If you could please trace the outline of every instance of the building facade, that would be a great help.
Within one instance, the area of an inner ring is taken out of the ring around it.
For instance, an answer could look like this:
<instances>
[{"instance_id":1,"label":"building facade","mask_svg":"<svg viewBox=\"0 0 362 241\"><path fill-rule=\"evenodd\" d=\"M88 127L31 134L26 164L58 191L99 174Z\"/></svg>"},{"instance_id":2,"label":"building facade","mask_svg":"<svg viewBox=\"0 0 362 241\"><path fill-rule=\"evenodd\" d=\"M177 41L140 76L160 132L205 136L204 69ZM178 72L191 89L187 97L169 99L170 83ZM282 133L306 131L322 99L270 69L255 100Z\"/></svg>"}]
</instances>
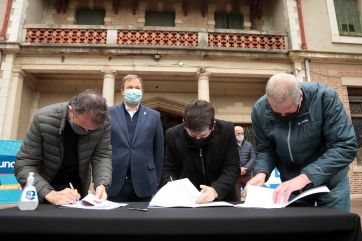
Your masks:
<instances>
[{"instance_id":1,"label":"building facade","mask_svg":"<svg viewBox=\"0 0 362 241\"><path fill-rule=\"evenodd\" d=\"M100 90L107 100L108 106L120 102L120 79L127 74L138 74L143 78L145 91L143 104L161 112L164 129L182 121L182 112L186 103L195 98L208 99L216 108L216 117L247 126L247 135L252 139L250 114L254 102L264 94L266 81L271 75L281 72L293 73L303 81L317 81L328 84L336 89L355 125L360 147L362 135L362 61L361 0L348 0L343 3L339 0L204 0L197 1L185 0L132 0L128 1L114 0L5 0L0 2L0 21L2 25L0 36L0 139L22 139L34 113L40 108L53 103L67 100L80 91L90 88ZM362 196L362 152L350 166L351 192L353 196Z\"/></svg>"}]
</instances>

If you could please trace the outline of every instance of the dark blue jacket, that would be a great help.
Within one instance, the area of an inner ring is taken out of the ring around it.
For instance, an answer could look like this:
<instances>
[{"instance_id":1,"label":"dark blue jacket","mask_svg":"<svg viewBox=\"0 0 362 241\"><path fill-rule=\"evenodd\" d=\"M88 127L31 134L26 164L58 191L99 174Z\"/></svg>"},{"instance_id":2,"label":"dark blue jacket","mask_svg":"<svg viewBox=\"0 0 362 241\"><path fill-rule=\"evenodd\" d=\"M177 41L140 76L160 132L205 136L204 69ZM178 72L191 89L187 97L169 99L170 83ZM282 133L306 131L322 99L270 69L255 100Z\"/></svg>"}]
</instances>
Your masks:
<instances>
[{"instance_id":1,"label":"dark blue jacket","mask_svg":"<svg viewBox=\"0 0 362 241\"><path fill-rule=\"evenodd\" d=\"M254 149L251 143L244 139L239 147L240 167L248 168L247 169L245 175L245 176L249 176L252 175L253 171L253 168L255 164L256 155L255 154Z\"/></svg>"},{"instance_id":2,"label":"dark blue jacket","mask_svg":"<svg viewBox=\"0 0 362 241\"><path fill-rule=\"evenodd\" d=\"M341 102L338 97L336 91L326 85L319 83L302 83L301 87L304 95L303 100L298 116L289 122L284 122L277 119L268 102L265 95L256 102L252 112L252 120L254 132L256 139L257 158L254 170L254 176L258 173L266 173L268 178L275 166L279 169L282 181L290 180L302 173L308 176L314 186L325 184L331 189L347 174L349 165L356 156L357 146L355 133L350 118L346 113Z\"/></svg>"},{"instance_id":3,"label":"dark blue jacket","mask_svg":"<svg viewBox=\"0 0 362 241\"><path fill-rule=\"evenodd\" d=\"M134 190L138 197L150 197L157 192L157 185L160 180L163 163L164 147L164 141L163 130L160 118L160 113L156 111L141 105L139 107L139 112L134 134L132 140L129 136L129 132L125 115L124 105L120 104L109 108L109 112L111 119L111 133L113 177L113 181L108 193L109 197L114 197L119 193L124 183L127 172L127 168L130 164L132 182Z\"/></svg>"}]
</instances>

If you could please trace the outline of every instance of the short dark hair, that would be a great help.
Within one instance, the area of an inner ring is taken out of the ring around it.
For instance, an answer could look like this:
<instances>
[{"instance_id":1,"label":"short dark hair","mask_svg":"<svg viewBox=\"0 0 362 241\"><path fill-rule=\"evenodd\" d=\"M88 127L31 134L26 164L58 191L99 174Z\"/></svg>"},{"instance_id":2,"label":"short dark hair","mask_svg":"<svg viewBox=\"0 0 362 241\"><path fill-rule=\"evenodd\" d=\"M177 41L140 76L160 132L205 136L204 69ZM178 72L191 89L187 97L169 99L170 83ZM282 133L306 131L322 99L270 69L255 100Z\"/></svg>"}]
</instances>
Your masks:
<instances>
[{"instance_id":1,"label":"short dark hair","mask_svg":"<svg viewBox=\"0 0 362 241\"><path fill-rule=\"evenodd\" d=\"M127 75L123 77L121 83L121 90L125 89L124 88L125 82L129 80L131 80L138 79L140 82L143 89L143 82L141 78L137 75Z\"/></svg>"},{"instance_id":2,"label":"short dark hair","mask_svg":"<svg viewBox=\"0 0 362 241\"><path fill-rule=\"evenodd\" d=\"M106 99L96 91L94 90L88 89L80 93L71 99L69 103L73 110L73 114L77 115L85 113L90 113L91 115L91 121L95 124L100 125L104 123L108 118L108 113L107 108Z\"/></svg>"},{"instance_id":3,"label":"short dark hair","mask_svg":"<svg viewBox=\"0 0 362 241\"><path fill-rule=\"evenodd\" d=\"M185 127L191 130L192 131L199 132L204 130L207 128L212 129L214 125L215 116L215 112L214 108L208 101L204 100L195 100L186 105L183 118L184 119Z\"/></svg>"}]
</instances>

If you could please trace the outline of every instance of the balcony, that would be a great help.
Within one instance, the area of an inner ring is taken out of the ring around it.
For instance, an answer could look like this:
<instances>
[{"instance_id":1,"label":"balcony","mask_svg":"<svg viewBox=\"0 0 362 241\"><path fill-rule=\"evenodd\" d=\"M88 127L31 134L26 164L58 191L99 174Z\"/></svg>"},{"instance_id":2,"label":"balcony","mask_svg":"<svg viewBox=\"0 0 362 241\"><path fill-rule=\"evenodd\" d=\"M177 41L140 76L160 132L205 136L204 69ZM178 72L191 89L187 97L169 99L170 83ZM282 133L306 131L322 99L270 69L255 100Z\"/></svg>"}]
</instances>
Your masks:
<instances>
[{"instance_id":1,"label":"balcony","mask_svg":"<svg viewBox=\"0 0 362 241\"><path fill-rule=\"evenodd\" d=\"M287 40L287 36L284 34L264 33L256 31L231 31L231 30L207 32L204 30L197 31L193 30L175 30L174 28L152 29L145 28L141 29L128 29L124 28L118 29L94 28L82 26L75 28L74 26L46 27L39 27L29 26L24 29L25 35L23 46L43 46L80 47L95 46L104 48L123 49L144 48L155 49L168 49L179 50L183 49L204 50L220 50L245 51L277 53L284 53L288 51Z\"/></svg>"}]
</instances>

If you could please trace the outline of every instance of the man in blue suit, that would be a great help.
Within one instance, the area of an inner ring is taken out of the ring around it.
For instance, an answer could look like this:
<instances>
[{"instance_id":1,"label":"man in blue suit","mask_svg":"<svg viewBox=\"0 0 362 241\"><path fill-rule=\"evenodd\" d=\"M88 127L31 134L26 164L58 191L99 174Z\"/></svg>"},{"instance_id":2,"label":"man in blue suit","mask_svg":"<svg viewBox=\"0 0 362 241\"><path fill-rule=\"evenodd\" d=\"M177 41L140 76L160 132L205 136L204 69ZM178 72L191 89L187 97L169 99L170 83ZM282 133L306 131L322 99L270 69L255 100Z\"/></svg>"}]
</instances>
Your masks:
<instances>
[{"instance_id":1,"label":"man in blue suit","mask_svg":"<svg viewBox=\"0 0 362 241\"><path fill-rule=\"evenodd\" d=\"M143 106L140 104L143 92L143 84L141 78L136 75L127 75L122 80L121 87L121 91L124 101L123 103L109 108L109 112L111 119L111 137L112 151L113 179L112 184L109 188L109 200L120 202L136 202L134 201L146 202L151 200L152 196L157 190L157 186L160 180L163 165L164 145L164 139L162 126L159 112Z\"/></svg>"}]
</instances>

